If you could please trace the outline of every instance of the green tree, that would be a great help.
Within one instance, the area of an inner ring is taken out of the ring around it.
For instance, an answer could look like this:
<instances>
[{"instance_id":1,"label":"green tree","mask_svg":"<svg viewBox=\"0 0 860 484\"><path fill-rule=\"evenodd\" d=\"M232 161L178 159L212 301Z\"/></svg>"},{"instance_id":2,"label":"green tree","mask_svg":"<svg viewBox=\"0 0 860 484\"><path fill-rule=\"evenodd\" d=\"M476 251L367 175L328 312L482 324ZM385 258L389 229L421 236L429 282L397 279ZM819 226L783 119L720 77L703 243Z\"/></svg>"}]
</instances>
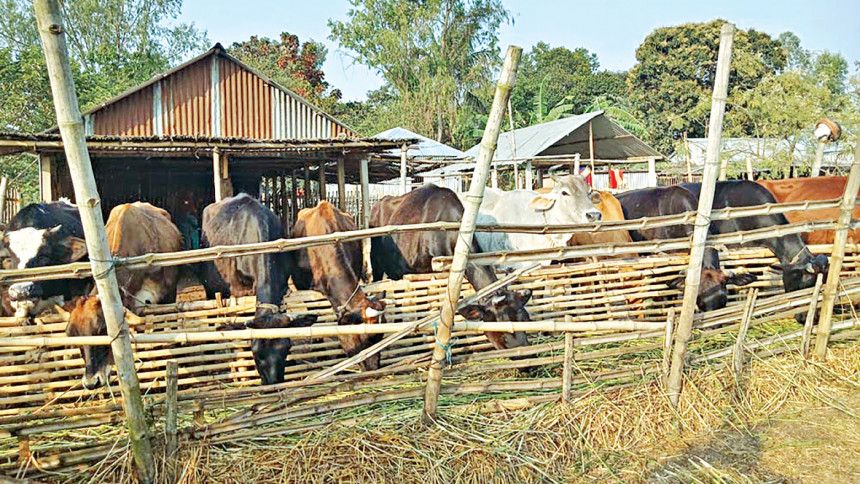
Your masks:
<instances>
[{"instance_id":1,"label":"green tree","mask_svg":"<svg viewBox=\"0 0 860 484\"><path fill-rule=\"evenodd\" d=\"M327 49L323 44L312 40L300 44L298 36L283 31L278 40L262 37L252 36L249 40L235 43L229 49L230 53L249 65L325 110L331 110L342 95L338 89L331 89L325 77L322 67L327 55Z\"/></svg>"},{"instance_id":2,"label":"green tree","mask_svg":"<svg viewBox=\"0 0 860 484\"><path fill-rule=\"evenodd\" d=\"M395 123L441 141L458 143L470 129L461 124L463 117L460 112L469 92L480 92L482 85L489 83L499 62L497 30L501 23L508 20L508 14L499 0L427 0L419 2L405 2L394 0L352 0L347 22L330 21L331 37L353 55L355 61L380 73L390 87L394 97L390 110Z\"/></svg>"},{"instance_id":3,"label":"green tree","mask_svg":"<svg viewBox=\"0 0 860 484\"><path fill-rule=\"evenodd\" d=\"M76 89L82 106L86 109L152 77L191 54L201 51L207 44L206 35L192 25L174 22L181 10L182 0L77 0L63 2L62 7ZM0 130L31 132L41 131L55 124L51 93L31 3L26 0L0 0L0 84ZM31 197L37 192L36 177L32 161L26 157L7 158L0 165L0 171L18 178L24 192ZM20 169L31 170L22 175Z\"/></svg>"},{"instance_id":4,"label":"green tree","mask_svg":"<svg viewBox=\"0 0 860 484\"><path fill-rule=\"evenodd\" d=\"M637 64L629 71L627 79L631 101L641 118L646 121L651 142L661 151L670 152L674 140L680 139L685 132L691 137L704 137L707 124L717 59L720 26L726 21L715 20L707 23L692 23L657 29L647 36L636 52ZM786 66L786 51L779 42L764 33L752 29L737 31L734 43L730 81L730 99L736 93L754 89L765 76L781 72Z\"/></svg>"}]
</instances>

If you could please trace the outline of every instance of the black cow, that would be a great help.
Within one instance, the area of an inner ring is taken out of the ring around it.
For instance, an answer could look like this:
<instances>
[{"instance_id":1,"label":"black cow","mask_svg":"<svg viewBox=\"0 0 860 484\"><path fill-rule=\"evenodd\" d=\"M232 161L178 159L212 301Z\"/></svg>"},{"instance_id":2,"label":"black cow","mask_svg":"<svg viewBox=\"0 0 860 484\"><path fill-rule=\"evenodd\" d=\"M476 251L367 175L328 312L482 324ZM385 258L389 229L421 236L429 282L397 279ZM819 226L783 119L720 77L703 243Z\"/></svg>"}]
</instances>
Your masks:
<instances>
[{"instance_id":1,"label":"black cow","mask_svg":"<svg viewBox=\"0 0 860 484\"><path fill-rule=\"evenodd\" d=\"M265 254L219 259L206 264L203 282L209 296L218 291L234 296L240 296L256 294L257 307L254 319L245 326L253 328L272 328L292 326L306 326L314 323L317 317L310 315L293 320L279 310L288 288L288 279L292 274L294 263L290 253L270 253ZM273 241L284 237L284 232L280 219L270 210L248 195L243 193L206 206L203 212L202 241L203 246L234 245ZM288 353L291 347L290 338L254 340L251 346L258 372L264 385L283 382Z\"/></svg>"},{"instance_id":2,"label":"black cow","mask_svg":"<svg viewBox=\"0 0 860 484\"><path fill-rule=\"evenodd\" d=\"M765 246L779 259L785 291L789 292L814 286L818 273L826 275L829 267L829 262L826 256L820 255L813 256L799 234L793 234L750 242L746 245ZM764 187L752 181L725 181L717 183L714 196L713 208L718 209L759 205L769 203L776 203L774 196ZM710 224L710 233L721 234L765 228L789 224L784 214L770 214L715 221ZM701 191L701 183L689 183L680 185L698 197Z\"/></svg>"},{"instance_id":3,"label":"black cow","mask_svg":"<svg viewBox=\"0 0 860 484\"><path fill-rule=\"evenodd\" d=\"M385 275L394 280L402 279L403 275L407 273L408 269L397 245L390 234L371 238L371 262L373 281L382 280ZM382 198L373 206L369 223L369 227L373 228L388 225L390 217L400 205L406 195L396 196L387 195Z\"/></svg>"},{"instance_id":4,"label":"black cow","mask_svg":"<svg viewBox=\"0 0 860 484\"><path fill-rule=\"evenodd\" d=\"M78 261L86 260L87 252L83 229L78 208L64 199L58 202L38 203L30 204L19 211L10 222L6 232L2 237L5 258L3 264L4 268L13 269L31 268L65 264ZM12 305L20 313L37 314L43 307L42 302L50 303L62 298L67 300L88 294L92 288L92 279L69 279L18 283L11 285L7 292Z\"/></svg>"},{"instance_id":5,"label":"black cow","mask_svg":"<svg viewBox=\"0 0 860 484\"><path fill-rule=\"evenodd\" d=\"M401 225L442 221L457 222L462 220L464 208L453 191L433 185L426 185L398 198L399 204L389 217L387 223L393 225ZM402 257L401 261L393 261L393 267L404 268L404 273L432 273L432 258L439 256L452 256L457 238L457 232L422 231L393 234L392 239L400 253L387 255ZM471 320L496 321L530 321L529 315L525 307L531 296L531 290L514 291L500 290L478 302L458 310L462 316ZM467 264L465 276L475 289L479 290L497 281L496 275L492 267ZM517 332L513 334L490 332L485 335L497 350L527 345L528 341L525 333ZM471 253L482 252L477 242L473 240Z\"/></svg>"},{"instance_id":6,"label":"black cow","mask_svg":"<svg viewBox=\"0 0 860 484\"><path fill-rule=\"evenodd\" d=\"M684 188L675 186L671 187L651 188L629 191L615 195L621 203L625 219L629 220L638 218L680 214L689 211L695 211L697 207L697 200L693 194ZM747 274L726 274L721 269L718 251L712 248L706 248L697 299L697 307L703 311L718 309L726 306L728 299L727 284L740 286L747 285L755 280L754 276ZM689 237L693 231L693 226L686 224L639 230L630 230L631 238L635 241L660 240ZM670 281L670 287L683 288L684 277Z\"/></svg>"}]
</instances>

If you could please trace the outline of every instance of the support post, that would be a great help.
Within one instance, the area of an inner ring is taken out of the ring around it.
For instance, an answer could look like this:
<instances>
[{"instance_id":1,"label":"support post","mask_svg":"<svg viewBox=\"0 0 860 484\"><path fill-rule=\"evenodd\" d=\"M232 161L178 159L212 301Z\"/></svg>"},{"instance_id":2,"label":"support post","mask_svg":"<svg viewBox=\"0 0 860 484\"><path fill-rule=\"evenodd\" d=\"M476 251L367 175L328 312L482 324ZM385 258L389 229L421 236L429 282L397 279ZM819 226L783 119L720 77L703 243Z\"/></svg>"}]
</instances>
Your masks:
<instances>
[{"instance_id":1,"label":"support post","mask_svg":"<svg viewBox=\"0 0 860 484\"><path fill-rule=\"evenodd\" d=\"M298 211L297 188L297 182L296 171L292 169L290 178L291 186L290 185L291 190L290 194L291 200L291 209L292 215L291 220L296 220Z\"/></svg>"},{"instance_id":2,"label":"support post","mask_svg":"<svg viewBox=\"0 0 860 484\"><path fill-rule=\"evenodd\" d=\"M369 177L369 154L363 154L360 160L361 207L361 227L365 229L369 228L371 207L370 206ZM370 258L370 238L364 238L362 241L362 250L365 272L368 276L373 273Z\"/></svg>"},{"instance_id":3,"label":"support post","mask_svg":"<svg viewBox=\"0 0 860 484\"><path fill-rule=\"evenodd\" d=\"M95 280L104 315L108 334L112 339L111 347L116 365L123 406L127 420L128 437L140 481L148 483L155 480L155 469L138 379L134 364L134 358L112 259L107 241L98 193L86 144L84 123L79 107L70 66L60 7L58 0L35 0L34 5L35 15L44 51L58 123L80 213L93 274L99 275Z\"/></svg>"},{"instance_id":4,"label":"support post","mask_svg":"<svg viewBox=\"0 0 860 484\"><path fill-rule=\"evenodd\" d=\"M579 153L574 154L574 159L572 167L572 175L579 175L580 171L580 161L581 157Z\"/></svg>"},{"instance_id":5,"label":"support post","mask_svg":"<svg viewBox=\"0 0 860 484\"><path fill-rule=\"evenodd\" d=\"M572 332L565 332L565 348L563 364L562 398L562 402L566 404L571 403L572 397L573 368L575 357L575 352L574 337Z\"/></svg>"},{"instance_id":6,"label":"support post","mask_svg":"<svg viewBox=\"0 0 860 484\"><path fill-rule=\"evenodd\" d=\"M840 212L837 222L827 278L823 291L823 297L819 319L816 340L815 355L822 360L826 355L827 347L831 331L834 306L837 300L839 280L844 258L845 247L857 195L860 188L860 144L858 144L848 177L840 206Z\"/></svg>"},{"instance_id":7,"label":"support post","mask_svg":"<svg viewBox=\"0 0 860 484\"><path fill-rule=\"evenodd\" d=\"M177 449L178 440L177 438L178 404L178 363L176 359L167 360L166 367L166 380L165 419L164 427L165 431L165 451L167 459L172 460L173 455Z\"/></svg>"},{"instance_id":8,"label":"support post","mask_svg":"<svg viewBox=\"0 0 860 484\"><path fill-rule=\"evenodd\" d=\"M536 188L543 188L543 182L544 174L543 169L539 167L536 171Z\"/></svg>"},{"instance_id":9,"label":"support post","mask_svg":"<svg viewBox=\"0 0 860 484\"><path fill-rule=\"evenodd\" d=\"M749 181L754 181L755 179L754 171L752 161L750 157L748 156L745 161L746 163L747 177Z\"/></svg>"},{"instance_id":10,"label":"support post","mask_svg":"<svg viewBox=\"0 0 860 484\"><path fill-rule=\"evenodd\" d=\"M809 349L816 311L818 305L818 301L823 283L823 275L819 273L817 276L816 282L807 312L802 336L800 352L803 358L807 359L809 355Z\"/></svg>"},{"instance_id":11,"label":"support post","mask_svg":"<svg viewBox=\"0 0 860 484\"><path fill-rule=\"evenodd\" d=\"M758 289L752 288L747 291L747 297L742 318L737 337L733 350L732 366L735 377L735 381L740 382L744 363L744 343L752 318L758 294Z\"/></svg>"},{"instance_id":12,"label":"support post","mask_svg":"<svg viewBox=\"0 0 860 484\"><path fill-rule=\"evenodd\" d=\"M675 315L675 308L670 308L668 312L664 337L663 354L661 369L661 380L665 388L666 384L667 385L670 368L671 355Z\"/></svg>"},{"instance_id":13,"label":"support post","mask_svg":"<svg viewBox=\"0 0 860 484\"><path fill-rule=\"evenodd\" d=\"M810 177L817 177L820 175L821 167L823 163L824 147L825 149L826 139L824 140L819 139L817 143L815 157L813 164L811 168Z\"/></svg>"},{"instance_id":14,"label":"support post","mask_svg":"<svg viewBox=\"0 0 860 484\"><path fill-rule=\"evenodd\" d=\"M424 422L435 421L442 374L442 365L445 360L455 313L465 272L469 250L472 243L478 210L481 204L506 107L514 83L517 69L522 52L520 47L510 46L507 51L500 77L496 86L493 102L480 146L472 179L464 205L464 214L454 250L454 259L449 273L447 288L442 305L440 321L435 337L435 343L429 368L424 400Z\"/></svg>"},{"instance_id":15,"label":"support post","mask_svg":"<svg viewBox=\"0 0 860 484\"><path fill-rule=\"evenodd\" d=\"M326 165L325 161L320 161L318 167L318 181L319 185L318 189L319 195L319 201L327 200L326 174L325 171Z\"/></svg>"},{"instance_id":16,"label":"support post","mask_svg":"<svg viewBox=\"0 0 860 484\"><path fill-rule=\"evenodd\" d=\"M400 194L403 195L409 191L407 187L408 170L407 159L408 149L406 144L401 145L400 173Z\"/></svg>"},{"instance_id":17,"label":"support post","mask_svg":"<svg viewBox=\"0 0 860 484\"><path fill-rule=\"evenodd\" d=\"M341 157L337 162L337 175L338 197L338 208L343 211L347 211L346 202L346 193L345 170L345 160Z\"/></svg>"},{"instance_id":18,"label":"support post","mask_svg":"<svg viewBox=\"0 0 860 484\"><path fill-rule=\"evenodd\" d=\"M303 208L307 208L313 206L311 193L312 194L310 178L310 171L309 166L306 162L303 167L303 189L304 193Z\"/></svg>"},{"instance_id":19,"label":"support post","mask_svg":"<svg viewBox=\"0 0 860 484\"><path fill-rule=\"evenodd\" d=\"M656 158L652 157L648 159L648 175L649 180L648 182L650 187L658 187L658 180L656 168Z\"/></svg>"},{"instance_id":20,"label":"support post","mask_svg":"<svg viewBox=\"0 0 860 484\"><path fill-rule=\"evenodd\" d=\"M596 181L595 158L595 151L593 131L592 121L589 121L588 125L589 133L589 161L593 183Z\"/></svg>"},{"instance_id":21,"label":"support post","mask_svg":"<svg viewBox=\"0 0 860 484\"><path fill-rule=\"evenodd\" d=\"M735 27L730 23L726 23L721 27L720 44L710 117L708 141L701 188L691 245L689 266L686 275L682 308L678 319L667 391L672 405L677 407L679 401L688 342L691 336L693 319L699 287L706 240L710 224L710 217L719 167L719 157L723 119L725 111L733 39Z\"/></svg>"},{"instance_id":22,"label":"support post","mask_svg":"<svg viewBox=\"0 0 860 484\"><path fill-rule=\"evenodd\" d=\"M533 165L531 159L526 161L525 168L525 190L533 190L534 188Z\"/></svg>"},{"instance_id":23,"label":"support post","mask_svg":"<svg viewBox=\"0 0 860 484\"><path fill-rule=\"evenodd\" d=\"M229 175L229 159L227 154L222 154L220 148L216 146L212 150L213 170L215 201L218 202L233 195L232 184Z\"/></svg>"},{"instance_id":24,"label":"support post","mask_svg":"<svg viewBox=\"0 0 860 484\"><path fill-rule=\"evenodd\" d=\"M4 175L0 180L0 221L3 221L3 217L5 212L8 184L8 178Z\"/></svg>"},{"instance_id":25,"label":"support post","mask_svg":"<svg viewBox=\"0 0 860 484\"><path fill-rule=\"evenodd\" d=\"M691 161L691 155L689 147L689 144L686 130L683 135L683 141L686 154L685 157L687 182L692 184L693 180Z\"/></svg>"},{"instance_id":26,"label":"support post","mask_svg":"<svg viewBox=\"0 0 860 484\"><path fill-rule=\"evenodd\" d=\"M42 202L49 202L55 200L55 194L53 192L53 173L54 157L50 155L40 154L39 157L40 173L39 177L40 197Z\"/></svg>"}]
</instances>

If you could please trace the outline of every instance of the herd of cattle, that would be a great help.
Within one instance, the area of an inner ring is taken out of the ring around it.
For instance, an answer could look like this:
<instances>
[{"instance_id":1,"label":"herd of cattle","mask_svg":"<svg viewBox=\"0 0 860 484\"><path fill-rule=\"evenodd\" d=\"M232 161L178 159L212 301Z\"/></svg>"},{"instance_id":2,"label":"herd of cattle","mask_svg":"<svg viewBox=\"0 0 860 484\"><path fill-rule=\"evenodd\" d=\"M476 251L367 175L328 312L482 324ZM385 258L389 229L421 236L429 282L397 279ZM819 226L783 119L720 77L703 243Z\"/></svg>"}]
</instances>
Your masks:
<instances>
[{"instance_id":1,"label":"herd of cattle","mask_svg":"<svg viewBox=\"0 0 860 484\"><path fill-rule=\"evenodd\" d=\"M340 324L383 323L386 296L365 294L361 282L371 280L364 272L361 243L354 241L307 248L298 251L220 259L194 267L210 298L216 293L235 296L256 295L257 310L248 327L263 328L308 326L316 322L316 315L289 316L282 306L291 279L297 289L313 289L327 296ZM616 195L592 190L579 176L555 177L550 189L507 191L487 189L479 214L478 224L554 225L672 215L696 209L700 185L695 183L630 191ZM236 245L329 234L357 229L352 217L325 201L300 211L292 231L286 231L277 215L245 193L208 205L203 212L201 240L205 246ZM2 235L0 254L4 270L64 264L88 259L78 208L67 200L27 205L13 219ZM2 289L3 312L25 318L63 303L70 312L68 335L106 335L106 326L92 280L72 279L18 283ZM142 201L114 207L105 226L111 251L117 258L178 250L183 240L169 213ZM402 278L406 274L432 272L432 258L453 255L457 232L419 231L371 238L371 262L373 280ZM551 235L495 232L477 232L471 252L502 251L689 237L693 230L689 224L649 229ZM752 206L768 203L839 198L845 186L844 176L772 181L733 181L717 183L713 208ZM371 227L461 220L464 212L462 200L450 189L427 185L403 195L385 197L372 208ZM818 274L827 274L828 259L811 253L805 243L831 243L833 230L800 235L787 235L755 242L771 250L779 261L786 292L812 286ZM133 311L147 304L171 302L176 296L177 267L165 267L131 270L119 266L116 273L125 307ZM530 321L526 307L532 291L500 289L478 302L459 309L465 319L489 321ZM722 272L718 250L707 249L697 301L700 311L717 309L727 305L728 285L749 285L755 276ZM837 209L716 220L711 225L712 234L751 230L810 220L835 220ZM285 338L252 341L252 353L263 384L282 383L291 341ZM106 384L113 364L109 346L93 346L80 349L86 366L82 383L90 389ZM498 267L467 264L466 278L477 290L496 282ZM487 333L488 340L500 350L529 344L525 334L521 333ZM379 336L353 335L339 338L345 353L351 356L378 341ZM364 370L379 368L379 355L361 362ZM680 288L682 276L670 284ZM860 241L852 231L850 242Z\"/></svg>"}]
</instances>

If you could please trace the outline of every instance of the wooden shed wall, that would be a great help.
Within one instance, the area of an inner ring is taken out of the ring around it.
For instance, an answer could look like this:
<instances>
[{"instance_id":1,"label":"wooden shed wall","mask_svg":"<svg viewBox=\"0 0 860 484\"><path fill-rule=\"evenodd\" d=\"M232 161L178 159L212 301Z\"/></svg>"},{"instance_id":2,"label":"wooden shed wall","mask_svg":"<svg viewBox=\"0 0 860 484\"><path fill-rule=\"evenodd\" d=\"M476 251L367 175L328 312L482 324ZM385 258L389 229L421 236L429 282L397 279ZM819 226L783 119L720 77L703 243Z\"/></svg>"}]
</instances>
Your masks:
<instances>
[{"instance_id":1,"label":"wooden shed wall","mask_svg":"<svg viewBox=\"0 0 860 484\"><path fill-rule=\"evenodd\" d=\"M298 97L270 83L225 55L213 53L167 75L163 78L99 109L86 115L87 134L133 136L170 136L237 137L260 139L303 139L336 138L342 135L351 136L355 134Z\"/></svg>"}]
</instances>

